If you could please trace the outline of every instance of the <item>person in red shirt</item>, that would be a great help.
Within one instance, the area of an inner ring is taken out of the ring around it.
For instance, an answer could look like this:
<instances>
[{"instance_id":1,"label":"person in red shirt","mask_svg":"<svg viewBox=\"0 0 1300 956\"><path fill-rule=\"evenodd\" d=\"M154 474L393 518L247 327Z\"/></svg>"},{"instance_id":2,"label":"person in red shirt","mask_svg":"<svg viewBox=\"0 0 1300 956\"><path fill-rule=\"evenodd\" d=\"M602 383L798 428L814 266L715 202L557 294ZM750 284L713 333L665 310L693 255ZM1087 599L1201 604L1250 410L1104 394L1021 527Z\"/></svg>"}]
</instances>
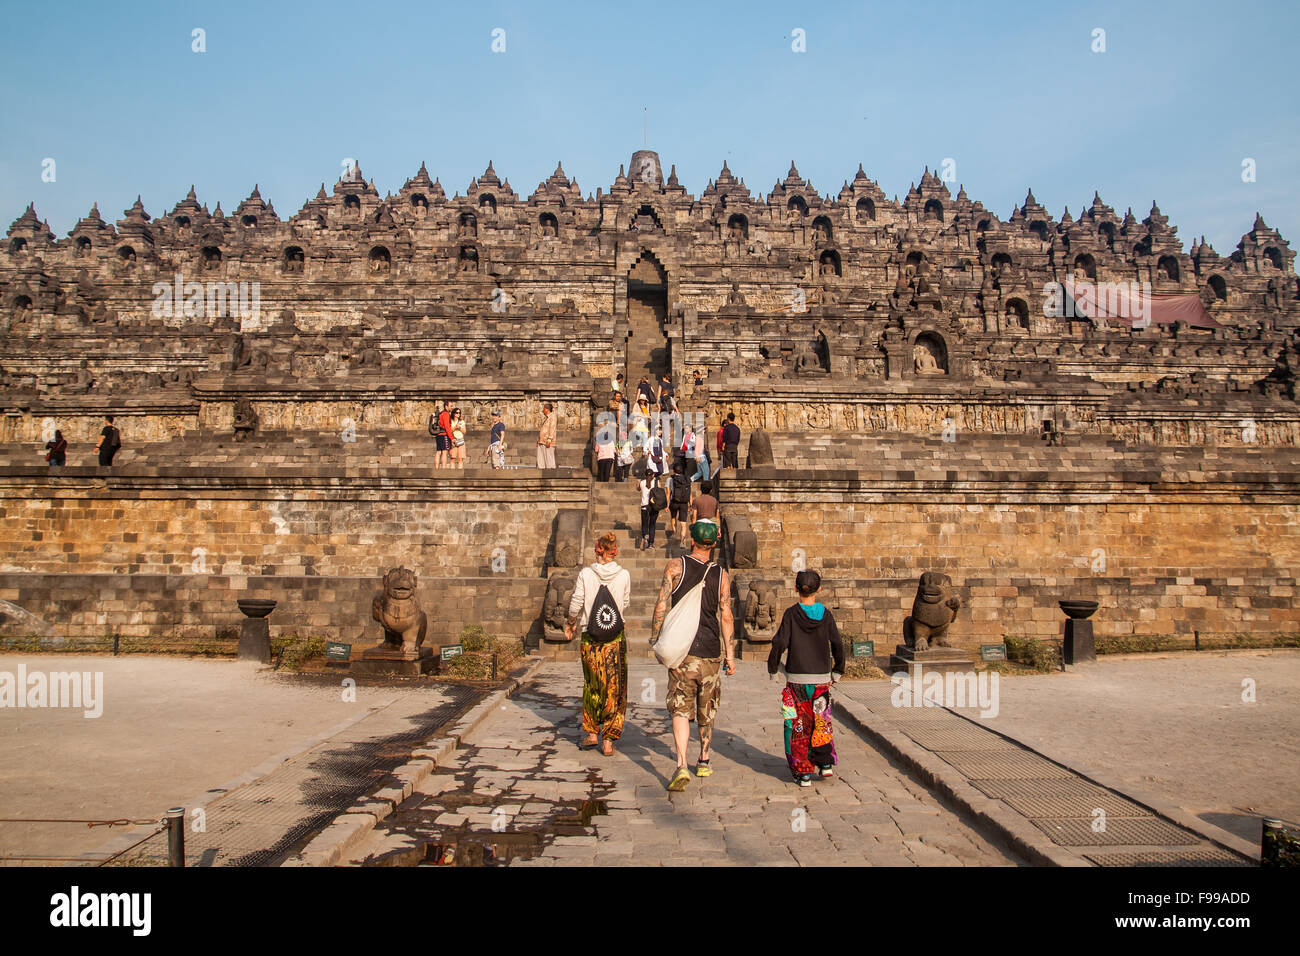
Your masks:
<instances>
[{"instance_id":1,"label":"person in red shirt","mask_svg":"<svg viewBox=\"0 0 1300 956\"><path fill-rule=\"evenodd\" d=\"M448 402L444 400L441 403L441 410L436 417L436 426L431 425L435 439L435 455L434 468L441 468L450 467L450 462L452 443L451 417Z\"/></svg>"}]
</instances>

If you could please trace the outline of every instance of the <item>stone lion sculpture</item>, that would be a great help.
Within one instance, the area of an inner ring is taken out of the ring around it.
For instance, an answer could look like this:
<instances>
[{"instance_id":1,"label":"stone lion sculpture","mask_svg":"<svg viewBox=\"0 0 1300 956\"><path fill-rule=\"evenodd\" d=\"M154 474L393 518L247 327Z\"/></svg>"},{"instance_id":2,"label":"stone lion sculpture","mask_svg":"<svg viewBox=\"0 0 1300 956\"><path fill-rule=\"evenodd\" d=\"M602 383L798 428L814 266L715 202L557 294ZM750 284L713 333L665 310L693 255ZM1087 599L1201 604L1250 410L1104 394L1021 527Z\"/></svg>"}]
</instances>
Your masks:
<instances>
[{"instance_id":1,"label":"stone lion sculpture","mask_svg":"<svg viewBox=\"0 0 1300 956\"><path fill-rule=\"evenodd\" d=\"M425 639L427 627L427 616L420 607L416 594L417 577L414 571L401 567L390 569L383 579L383 593L374 597L372 604L372 617L384 627L384 644L393 649L400 648L405 655L414 658Z\"/></svg>"},{"instance_id":2,"label":"stone lion sculpture","mask_svg":"<svg viewBox=\"0 0 1300 956\"><path fill-rule=\"evenodd\" d=\"M904 643L915 651L924 651L930 649L932 642L935 646L948 647L947 630L961 606L961 602L952 592L951 580L947 575L936 572L926 572L921 575L911 613L904 621Z\"/></svg>"},{"instance_id":3,"label":"stone lion sculpture","mask_svg":"<svg viewBox=\"0 0 1300 956\"><path fill-rule=\"evenodd\" d=\"M568 615L569 604L576 586L576 570L554 572L549 578L543 606L543 622L544 640L553 643L563 643L569 640L564 631Z\"/></svg>"}]
</instances>

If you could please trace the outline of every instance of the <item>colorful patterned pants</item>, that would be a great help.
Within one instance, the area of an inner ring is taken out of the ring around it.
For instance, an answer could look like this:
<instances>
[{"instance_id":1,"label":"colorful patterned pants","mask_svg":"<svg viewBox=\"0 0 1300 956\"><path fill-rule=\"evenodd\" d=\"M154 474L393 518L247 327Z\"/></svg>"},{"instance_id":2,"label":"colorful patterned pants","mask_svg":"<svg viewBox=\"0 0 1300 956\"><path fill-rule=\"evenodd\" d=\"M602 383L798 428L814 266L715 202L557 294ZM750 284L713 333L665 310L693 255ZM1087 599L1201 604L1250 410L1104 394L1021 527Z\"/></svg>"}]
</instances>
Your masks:
<instances>
[{"instance_id":1,"label":"colorful patterned pants","mask_svg":"<svg viewBox=\"0 0 1300 956\"><path fill-rule=\"evenodd\" d=\"M821 768L830 767L837 763L833 740L830 685L796 684L788 683L782 693L782 711L786 757L792 773L796 779L805 775L813 775Z\"/></svg>"},{"instance_id":2,"label":"colorful patterned pants","mask_svg":"<svg viewBox=\"0 0 1300 956\"><path fill-rule=\"evenodd\" d=\"M617 740L621 736L626 716L628 677L625 634L621 631L618 636L608 641L599 643L593 641L588 634L583 633L580 646L584 678L582 727L589 734L602 732L606 740Z\"/></svg>"}]
</instances>

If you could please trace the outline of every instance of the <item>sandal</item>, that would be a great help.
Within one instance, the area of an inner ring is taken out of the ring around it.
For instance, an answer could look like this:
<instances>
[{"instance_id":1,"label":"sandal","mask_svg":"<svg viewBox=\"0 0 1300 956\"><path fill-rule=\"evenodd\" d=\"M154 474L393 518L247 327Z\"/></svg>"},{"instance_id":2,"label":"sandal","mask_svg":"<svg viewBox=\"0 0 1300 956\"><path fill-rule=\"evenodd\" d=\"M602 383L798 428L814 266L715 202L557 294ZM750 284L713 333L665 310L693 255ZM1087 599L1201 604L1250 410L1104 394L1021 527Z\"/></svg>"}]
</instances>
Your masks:
<instances>
[{"instance_id":1,"label":"sandal","mask_svg":"<svg viewBox=\"0 0 1300 956\"><path fill-rule=\"evenodd\" d=\"M589 734L585 739L581 741L579 745L581 749L588 750L596 747L599 741L598 735L594 734Z\"/></svg>"},{"instance_id":2,"label":"sandal","mask_svg":"<svg viewBox=\"0 0 1300 956\"><path fill-rule=\"evenodd\" d=\"M695 773L697 777L709 777L713 772L710 766L710 760L707 758L698 758Z\"/></svg>"},{"instance_id":3,"label":"sandal","mask_svg":"<svg viewBox=\"0 0 1300 956\"><path fill-rule=\"evenodd\" d=\"M675 772L667 787L668 791L679 792L685 790L690 780L690 774L686 767L677 767Z\"/></svg>"}]
</instances>

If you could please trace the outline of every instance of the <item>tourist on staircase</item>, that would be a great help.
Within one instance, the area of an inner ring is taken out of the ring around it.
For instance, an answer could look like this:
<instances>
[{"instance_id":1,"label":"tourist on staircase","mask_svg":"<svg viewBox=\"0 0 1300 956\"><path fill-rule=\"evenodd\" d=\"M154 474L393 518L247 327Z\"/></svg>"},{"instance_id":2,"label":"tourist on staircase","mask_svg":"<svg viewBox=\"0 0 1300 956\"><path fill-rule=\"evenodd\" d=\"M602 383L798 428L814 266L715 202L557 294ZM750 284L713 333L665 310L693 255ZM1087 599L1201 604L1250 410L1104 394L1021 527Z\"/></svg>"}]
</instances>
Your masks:
<instances>
[{"instance_id":1,"label":"tourist on staircase","mask_svg":"<svg viewBox=\"0 0 1300 956\"><path fill-rule=\"evenodd\" d=\"M680 539L681 547L687 548L689 509L691 497L691 481L680 464L676 464L669 482L670 522L668 540L666 547L671 546L673 539Z\"/></svg>"},{"instance_id":2,"label":"tourist on staircase","mask_svg":"<svg viewBox=\"0 0 1300 956\"><path fill-rule=\"evenodd\" d=\"M598 428L593 439L593 448L598 466L598 481L609 483L617 452L613 428L609 425L604 425Z\"/></svg>"},{"instance_id":3,"label":"tourist on staircase","mask_svg":"<svg viewBox=\"0 0 1300 956\"><path fill-rule=\"evenodd\" d=\"M582 726L587 735L580 746L589 748L601 743L601 752L608 757L614 753L613 741L620 738L625 722L628 689L625 617L631 598L630 573L617 564L618 546L615 534L608 532L597 539L595 545L596 562L578 572L564 633L570 641L579 629L584 681Z\"/></svg>"},{"instance_id":4,"label":"tourist on staircase","mask_svg":"<svg viewBox=\"0 0 1300 956\"><path fill-rule=\"evenodd\" d=\"M734 621L732 616L729 574L711 559L720 532L717 524L699 521L690 528L694 545L689 555L668 561L652 621L652 644L661 662L670 662L667 705L672 721L677 767L667 787L672 791L682 791L690 781L686 753L689 744L691 720L696 720L701 748L695 776L710 776L711 738L721 697L723 668L728 676L735 675Z\"/></svg>"},{"instance_id":5,"label":"tourist on staircase","mask_svg":"<svg viewBox=\"0 0 1300 956\"><path fill-rule=\"evenodd\" d=\"M658 474L648 469L639 483L641 502L641 535L637 548L645 550L653 548L657 521L659 514L668 504L667 494L660 485Z\"/></svg>"}]
</instances>

